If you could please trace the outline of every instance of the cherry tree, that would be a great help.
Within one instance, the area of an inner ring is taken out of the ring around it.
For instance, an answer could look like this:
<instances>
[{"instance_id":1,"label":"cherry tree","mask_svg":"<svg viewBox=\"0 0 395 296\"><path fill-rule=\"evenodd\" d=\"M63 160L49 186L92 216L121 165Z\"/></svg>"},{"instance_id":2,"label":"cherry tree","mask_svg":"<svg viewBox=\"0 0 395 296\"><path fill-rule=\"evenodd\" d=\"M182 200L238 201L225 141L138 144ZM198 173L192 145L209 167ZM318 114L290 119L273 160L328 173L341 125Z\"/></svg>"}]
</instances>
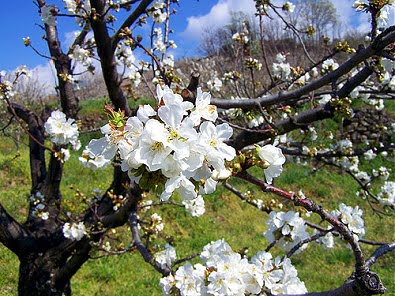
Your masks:
<instances>
[{"instance_id":1,"label":"cherry tree","mask_svg":"<svg viewBox=\"0 0 395 296\"><path fill-rule=\"evenodd\" d=\"M360 159L372 159L380 155L390 161L394 156L394 122L381 127L383 135L357 142L347 138L336 138L329 132L320 140L315 125L327 119L341 118L343 122L353 117L352 101L369 105L378 111L384 110L385 100L393 99L395 80L389 61L394 60L395 27L385 26L391 1L354 1L354 9L370 15L371 30L364 43L355 50L345 40L334 43L325 56L312 56L303 41L314 32L314 26L298 27L289 21L294 8L292 2L256 1L255 21L260 33L251 41L248 22L243 23L232 37L231 46L234 56L220 61L204 60L191 62L187 74L176 70L174 59L169 50L177 46L171 39L171 19L178 1L128 0L116 1L94 0L64 0L62 8L42 0L36 2L50 57L55 65L61 108L39 114L13 101L13 90L24 70L17 71L14 79L8 80L3 72L0 76L0 96L10 115L29 136L31 187L28 213L25 222L16 221L0 203L0 242L20 259L18 293L22 295L71 295L70 280L96 249L107 255L137 252L164 277L159 282L165 295L304 295L308 293L291 260L294 253L307 252L307 244L316 241L328 249L334 246L334 236L344 240L352 250L355 262L354 271L342 286L308 295L366 295L383 294L386 290L380 279L370 268L379 258L395 248L395 243L375 242L367 240L362 209L341 203L337 208L325 209L316 202L314 196L305 196L302 190L296 193L276 187L275 180L283 172L286 161L305 162L318 168L322 165L337 167L351 176L360 186L361 203L368 202L377 213L394 211L395 182L391 181L391 171L384 166L367 173L359 168ZM232 194L256 208L267 213L267 229L264 234L269 243L266 249L250 256L239 254L223 239L207 243L193 265L185 258L177 258L176 249L168 243L159 251L153 252L151 246L155 236L163 230L163 218L154 212L146 222L141 218L148 207L167 205L181 206L194 217L204 215L205 195L215 192L218 186L223 186ZM67 213L64 209L64 201L60 188L64 164L70 156L69 148L79 151L81 165L94 170L113 165L113 180L104 194L95 196L81 213ZM78 124L79 101L73 89L79 77L77 68L103 76L111 103L104 107L109 122L100 128L103 137L91 140L86 147L81 147ZM282 22L285 29L295 36L303 56L303 65L290 64L291 53L278 52L274 60L268 60L265 27L270 19ZM56 22L61 17L78 22L81 28L70 48L64 51L59 40ZM110 229L129 224L132 244L129 248L114 251L105 241ZM318 226L296 211L285 211L268 205L263 201L268 192L323 220ZM141 84L156 103L134 109L129 106L124 84L135 90ZM263 195L254 199L239 191L230 180L236 178L260 189ZM360 246L364 243L378 245L374 254L365 254ZM276 246L284 252L284 257L274 257L269 251ZM34 41L25 37L24 43L35 50ZM139 28L149 26L151 33L145 36ZM261 169L262 174L254 174L253 166ZM135 57L138 51L143 57L139 62ZM46 153L50 155L47 166Z\"/></svg>"}]
</instances>

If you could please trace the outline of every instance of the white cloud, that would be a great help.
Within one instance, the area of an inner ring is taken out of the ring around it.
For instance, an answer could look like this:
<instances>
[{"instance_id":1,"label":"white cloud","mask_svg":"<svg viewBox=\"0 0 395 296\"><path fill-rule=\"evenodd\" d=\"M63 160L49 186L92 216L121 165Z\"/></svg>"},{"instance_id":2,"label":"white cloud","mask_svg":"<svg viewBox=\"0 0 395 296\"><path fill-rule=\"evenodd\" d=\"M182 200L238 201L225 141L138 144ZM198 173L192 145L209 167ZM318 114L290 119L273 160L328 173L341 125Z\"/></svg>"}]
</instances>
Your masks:
<instances>
[{"instance_id":1,"label":"white cloud","mask_svg":"<svg viewBox=\"0 0 395 296\"><path fill-rule=\"evenodd\" d=\"M255 14L255 2L252 0L246 0L242 1L238 0L219 0L206 15L197 15L188 17L187 22L188 22L186 30L182 34L183 38L199 41L207 29L213 29L224 26L230 22L231 18L231 12L236 12L241 11L249 15ZM364 33L368 32L370 27L369 16L365 13L357 13L353 7L353 1L337 0L331 0L335 7L339 18L340 26L342 31L342 35L353 30ZM389 9L389 14L388 25L395 25L395 7L391 6ZM272 3L279 4L285 1L275 1Z\"/></svg>"},{"instance_id":2,"label":"white cloud","mask_svg":"<svg viewBox=\"0 0 395 296\"><path fill-rule=\"evenodd\" d=\"M333 3L337 10L338 15L343 27L342 27L345 32L353 29L361 33L368 33L371 28L370 19L370 15L366 13L362 12L356 12L354 7L352 7L353 1L336 0L332 0ZM395 25L395 6L387 6L388 12L389 12L388 17L387 26Z\"/></svg>"},{"instance_id":3,"label":"white cloud","mask_svg":"<svg viewBox=\"0 0 395 296\"><path fill-rule=\"evenodd\" d=\"M210 29L218 28L223 26L229 23L231 19L231 13L241 11L247 14L251 14L255 12L255 4L253 0L246 0L242 1L238 0L219 0L217 4L212 7L208 14L204 15L188 17L187 21L188 23L186 30L182 34L184 38L196 40L200 40L205 30Z\"/></svg>"},{"instance_id":4,"label":"white cloud","mask_svg":"<svg viewBox=\"0 0 395 296\"><path fill-rule=\"evenodd\" d=\"M33 68L28 70L30 77L35 78L37 78L37 80L45 89L44 93L50 94L55 93L55 87L57 84L56 71L55 69L52 61L50 61L45 64L41 64Z\"/></svg>"}]
</instances>

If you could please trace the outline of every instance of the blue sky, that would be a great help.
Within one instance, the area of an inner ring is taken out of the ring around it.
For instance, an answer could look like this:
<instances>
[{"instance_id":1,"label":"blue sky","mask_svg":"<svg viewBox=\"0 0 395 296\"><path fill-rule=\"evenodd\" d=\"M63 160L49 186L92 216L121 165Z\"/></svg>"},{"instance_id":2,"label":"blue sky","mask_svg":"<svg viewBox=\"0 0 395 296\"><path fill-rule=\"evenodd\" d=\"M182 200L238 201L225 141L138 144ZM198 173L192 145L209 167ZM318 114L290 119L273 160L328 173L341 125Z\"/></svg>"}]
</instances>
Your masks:
<instances>
[{"instance_id":1,"label":"blue sky","mask_svg":"<svg viewBox=\"0 0 395 296\"><path fill-rule=\"evenodd\" d=\"M22 64L26 65L29 69L46 62L44 58L40 57L29 48L26 48L23 44L22 38L28 36L30 37L35 47L43 53L47 54L47 48L45 43L42 39L43 31L38 25L41 21L37 11L37 7L29 0L15 0L11 1L4 1L0 10L0 33L3 41L0 44L0 70L12 70ZM172 27L176 29L179 35L187 28L187 17L194 15L198 16L207 14L211 8L219 0L180 0L181 4L176 15L172 21ZM64 43L67 39L66 34L79 28L71 18L59 18L58 22L59 36ZM179 53L181 56L194 55L196 46L193 39L185 40L176 35L172 38L177 39L180 50ZM63 2L59 0L47 1L47 2L63 8Z\"/></svg>"},{"instance_id":2,"label":"blue sky","mask_svg":"<svg viewBox=\"0 0 395 296\"><path fill-rule=\"evenodd\" d=\"M29 68L44 74L43 80L52 75L46 59L39 56L31 49L24 46L21 38L29 36L37 49L44 54L48 54L46 43L42 39L43 32L38 25L42 24L33 0L14 0L10 1L3 1L0 13L0 31L2 38L0 45L0 70L13 70L23 64ZM231 11L243 11L248 14L254 13L254 0L180 0L180 5L177 9L178 13L171 21L171 27L176 31L170 39L174 39L178 47L174 52L176 58L196 55L199 42L203 32L207 28L213 28L217 26L222 26L228 23ZM350 28L362 30L368 26L366 13L356 13L352 6L355 0L332 0L336 8L340 19L345 29ZM73 31L78 30L78 26L72 18L58 18L59 37L63 44L69 42ZM47 4L54 4L61 8L64 6L62 0L47 0ZM391 23L395 23L394 14L391 14ZM285 1L273 0L281 3Z\"/></svg>"}]
</instances>

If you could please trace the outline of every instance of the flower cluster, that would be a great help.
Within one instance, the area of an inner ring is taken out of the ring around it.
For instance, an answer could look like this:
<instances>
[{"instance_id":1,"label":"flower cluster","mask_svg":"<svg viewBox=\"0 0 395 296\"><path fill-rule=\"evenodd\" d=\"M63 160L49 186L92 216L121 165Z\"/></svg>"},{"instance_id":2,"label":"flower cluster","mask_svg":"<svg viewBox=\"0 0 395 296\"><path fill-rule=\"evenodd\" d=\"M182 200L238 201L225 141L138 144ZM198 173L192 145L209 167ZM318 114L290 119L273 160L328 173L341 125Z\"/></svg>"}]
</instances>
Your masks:
<instances>
[{"instance_id":1,"label":"flower cluster","mask_svg":"<svg viewBox=\"0 0 395 296\"><path fill-rule=\"evenodd\" d=\"M81 62L84 66L88 66L92 64L91 55L90 51L81 47L82 46L76 45L75 45L71 54L68 56L76 61L77 61Z\"/></svg>"},{"instance_id":2,"label":"flower cluster","mask_svg":"<svg viewBox=\"0 0 395 296\"><path fill-rule=\"evenodd\" d=\"M290 259L287 258L282 261L279 257L273 260L272 255L266 252L260 252L250 260L233 251L229 245L223 240L218 240L209 244L204 247L200 257L202 264L198 263L193 266L188 262L184 265L178 268L175 274L161 279L160 284L165 295L170 295L171 291L176 287L182 296L193 295L221 295L225 296L257 294L261 293L263 289L269 289L271 293L275 295L280 294L284 295L289 294L307 293L307 291L304 285L297 276L297 271L292 265Z\"/></svg>"},{"instance_id":3,"label":"flower cluster","mask_svg":"<svg viewBox=\"0 0 395 296\"><path fill-rule=\"evenodd\" d=\"M86 12L89 12L91 9L89 0L63 0L65 8L67 9L69 13L75 14L77 15L81 15Z\"/></svg>"},{"instance_id":4,"label":"flower cluster","mask_svg":"<svg viewBox=\"0 0 395 296\"><path fill-rule=\"evenodd\" d=\"M245 31L240 33L238 32L232 35L232 40L238 42L240 42L244 44L248 44L249 40L248 35L248 31Z\"/></svg>"},{"instance_id":5,"label":"flower cluster","mask_svg":"<svg viewBox=\"0 0 395 296\"><path fill-rule=\"evenodd\" d=\"M285 63L286 59L286 57L284 54L278 53L276 56L276 63L273 63L272 69L273 67L273 73L276 78L276 79L283 80L287 80L290 78L291 72L291 68L289 63Z\"/></svg>"},{"instance_id":6,"label":"flower cluster","mask_svg":"<svg viewBox=\"0 0 395 296\"><path fill-rule=\"evenodd\" d=\"M164 9L166 6L164 2L163 4L163 0L157 0L159 1L155 1L152 6L148 11L149 16L153 18L155 22L155 23L160 24L164 22L166 20L167 16L166 11L165 13Z\"/></svg>"},{"instance_id":7,"label":"flower cluster","mask_svg":"<svg viewBox=\"0 0 395 296\"><path fill-rule=\"evenodd\" d=\"M324 248L325 249L329 249L334 248L335 244L334 243L334 237L332 233L333 232L329 232L324 236L322 236L317 239L316 242L322 244L322 245ZM316 231L314 231L314 234L316 234ZM327 228L330 229L330 226Z\"/></svg>"},{"instance_id":8,"label":"flower cluster","mask_svg":"<svg viewBox=\"0 0 395 296\"><path fill-rule=\"evenodd\" d=\"M43 22L44 23L49 26L56 26L57 24L57 20L56 18L58 11L57 7L54 5L48 5L46 4L40 8L41 12L41 18Z\"/></svg>"},{"instance_id":9,"label":"flower cluster","mask_svg":"<svg viewBox=\"0 0 395 296\"><path fill-rule=\"evenodd\" d=\"M53 111L48 119L44 125L45 131L50 135L52 143L59 145L64 145L71 144L74 150L78 150L81 146L80 142L78 138L79 134L77 125L74 119L66 119L66 115L60 111Z\"/></svg>"},{"instance_id":10,"label":"flower cluster","mask_svg":"<svg viewBox=\"0 0 395 296\"><path fill-rule=\"evenodd\" d=\"M266 223L268 225L268 229L264 232L264 236L268 239L269 243L271 243L277 240L280 246L284 250L289 250L301 241L310 237L306 230L307 226L304 221L299 215L300 214L292 211L284 212L277 212L273 211L269 214L269 218ZM305 244L298 250L303 250L308 246Z\"/></svg>"},{"instance_id":11,"label":"flower cluster","mask_svg":"<svg viewBox=\"0 0 395 296\"><path fill-rule=\"evenodd\" d=\"M171 268L172 264L176 259L176 253L175 248L168 244L167 243L164 247L165 249L154 254L154 258L157 263L163 268L167 267Z\"/></svg>"},{"instance_id":12,"label":"flower cluster","mask_svg":"<svg viewBox=\"0 0 395 296\"><path fill-rule=\"evenodd\" d=\"M362 238L365 234L364 221L362 217L363 213L363 211L357 206L354 208L341 203L338 210L333 211L331 215L337 216L349 229L352 232L356 238Z\"/></svg>"},{"instance_id":13,"label":"flower cluster","mask_svg":"<svg viewBox=\"0 0 395 296\"><path fill-rule=\"evenodd\" d=\"M80 240L87 234L85 226L83 222L78 222L80 223L75 223L69 224L71 223L65 223L63 227L63 236L69 239L78 241Z\"/></svg>"},{"instance_id":14,"label":"flower cluster","mask_svg":"<svg viewBox=\"0 0 395 296\"><path fill-rule=\"evenodd\" d=\"M161 216L156 213L155 213L151 215L150 229L151 229L153 233L157 234L162 231L164 227L164 223L161 221L163 221Z\"/></svg>"},{"instance_id":15,"label":"flower cluster","mask_svg":"<svg viewBox=\"0 0 395 296\"><path fill-rule=\"evenodd\" d=\"M138 68L136 64L136 59L130 46L124 46L120 45L117 49L116 53L117 61L121 63L125 67L125 71L128 76L128 77L133 83L136 87L140 84L141 80L141 76L140 71L146 70L145 69L145 64L141 65L141 69Z\"/></svg>"},{"instance_id":16,"label":"flower cluster","mask_svg":"<svg viewBox=\"0 0 395 296\"><path fill-rule=\"evenodd\" d=\"M198 89L195 105L190 102L184 101L180 95L176 94L168 87L162 89L158 84L157 91L158 102L160 106L156 112L150 105L140 106L136 116L127 119L119 112L111 111L110 123L101 128L104 138L91 140L80 159L84 165L94 169L107 166L118 151L122 162L121 166L124 171L128 171L130 178L140 184L142 188L156 188L162 201L168 200L174 191L178 191L184 200L194 200L201 194L208 194L214 192L217 182L212 177L213 173L225 171L225 161L231 161L236 155L235 149L223 143L232 136L233 131L229 125L225 123L216 126L213 122L217 119L218 114L215 106L210 105L210 93L205 93ZM197 207L203 203L197 200L189 207ZM196 214L203 210L195 209Z\"/></svg>"},{"instance_id":17,"label":"flower cluster","mask_svg":"<svg viewBox=\"0 0 395 296\"><path fill-rule=\"evenodd\" d=\"M262 65L258 60L251 57L249 57L245 59L244 64L245 62L245 67L250 69L254 69L258 71L260 71L262 67Z\"/></svg>"},{"instance_id":18,"label":"flower cluster","mask_svg":"<svg viewBox=\"0 0 395 296\"><path fill-rule=\"evenodd\" d=\"M265 178L267 183L271 184L274 177L279 177L283 169L282 166L286 161L285 157L282 153L281 149L270 144L263 147L256 145L256 149L259 157L263 162L261 165L264 169Z\"/></svg>"},{"instance_id":19,"label":"flower cluster","mask_svg":"<svg viewBox=\"0 0 395 296\"><path fill-rule=\"evenodd\" d=\"M199 195L194 199L184 199L182 203L185 207L186 211L190 213L191 215L192 216L197 217L203 215L205 211L205 205L204 200L201 195ZM212 177L215 181L215 177L213 176Z\"/></svg>"},{"instance_id":20,"label":"flower cluster","mask_svg":"<svg viewBox=\"0 0 395 296\"><path fill-rule=\"evenodd\" d=\"M154 49L158 51L163 54L166 52L166 46L164 42L163 41L163 36L162 29L160 28L155 28L154 30L154 34L155 38L153 43L154 47Z\"/></svg>"},{"instance_id":21,"label":"flower cluster","mask_svg":"<svg viewBox=\"0 0 395 296\"><path fill-rule=\"evenodd\" d=\"M334 70L338 68L339 66L338 62L337 64L333 59L328 59L324 61L322 65L322 69L323 73L326 73Z\"/></svg>"},{"instance_id":22,"label":"flower cluster","mask_svg":"<svg viewBox=\"0 0 395 296\"><path fill-rule=\"evenodd\" d=\"M282 10L286 11L290 13L293 13L295 8L295 5L292 3L288 1L284 3L282 7Z\"/></svg>"},{"instance_id":23,"label":"flower cluster","mask_svg":"<svg viewBox=\"0 0 395 296\"><path fill-rule=\"evenodd\" d=\"M207 81L207 85L210 90L215 91L220 91L223 85L222 80L217 77L214 77L214 79Z\"/></svg>"},{"instance_id":24,"label":"flower cluster","mask_svg":"<svg viewBox=\"0 0 395 296\"><path fill-rule=\"evenodd\" d=\"M395 205L395 182L388 181L387 180L381 188L381 192L378 195L379 202L384 205L393 206Z\"/></svg>"}]
</instances>

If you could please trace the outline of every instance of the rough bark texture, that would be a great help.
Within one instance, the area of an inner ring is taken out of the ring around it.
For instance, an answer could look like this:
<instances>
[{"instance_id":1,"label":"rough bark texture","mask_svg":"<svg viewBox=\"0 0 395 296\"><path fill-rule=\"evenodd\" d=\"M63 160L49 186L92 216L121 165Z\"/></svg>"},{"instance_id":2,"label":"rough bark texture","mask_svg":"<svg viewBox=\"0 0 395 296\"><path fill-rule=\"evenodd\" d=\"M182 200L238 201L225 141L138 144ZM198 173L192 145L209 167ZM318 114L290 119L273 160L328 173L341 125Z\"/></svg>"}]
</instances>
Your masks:
<instances>
[{"instance_id":1,"label":"rough bark texture","mask_svg":"<svg viewBox=\"0 0 395 296\"><path fill-rule=\"evenodd\" d=\"M58 295L71 295L70 282L60 285L54 285L53 280L53 275L55 271L59 269L59 265L63 262L56 262L56 258L51 258L50 254L32 254L30 257L20 261L18 291L19 296L44 296L49 295L53 296Z\"/></svg>"},{"instance_id":2,"label":"rough bark texture","mask_svg":"<svg viewBox=\"0 0 395 296\"><path fill-rule=\"evenodd\" d=\"M62 109L68 118L77 118L79 109L79 101L73 90L73 86L71 81L66 78L72 74L71 64L71 60L69 56L62 51L61 45L60 41L58 37L58 32L56 26L50 26L45 23L45 30L46 36L45 36L52 61L53 61L56 70L58 82L58 90L60 98ZM38 3L41 8L44 4L45 6L45 1L41 0L37 0Z\"/></svg>"},{"instance_id":3,"label":"rough bark texture","mask_svg":"<svg viewBox=\"0 0 395 296\"><path fill-rule=\"evenodd\" d=\"M101 16L105 14L105 1L99 0L91 0L91 4L98 14L91 17L91 24L96 42L97 46L97 51L100 58L103 75L110 99L114 105L115 110L124 110L126 116L131 116L132 112L129 106L125 96L121 88L121 84L122 80L117 70L114 51L112 45L112 41L107 29L107 25L104 17Z\"/></svg>"}]
</instances>

